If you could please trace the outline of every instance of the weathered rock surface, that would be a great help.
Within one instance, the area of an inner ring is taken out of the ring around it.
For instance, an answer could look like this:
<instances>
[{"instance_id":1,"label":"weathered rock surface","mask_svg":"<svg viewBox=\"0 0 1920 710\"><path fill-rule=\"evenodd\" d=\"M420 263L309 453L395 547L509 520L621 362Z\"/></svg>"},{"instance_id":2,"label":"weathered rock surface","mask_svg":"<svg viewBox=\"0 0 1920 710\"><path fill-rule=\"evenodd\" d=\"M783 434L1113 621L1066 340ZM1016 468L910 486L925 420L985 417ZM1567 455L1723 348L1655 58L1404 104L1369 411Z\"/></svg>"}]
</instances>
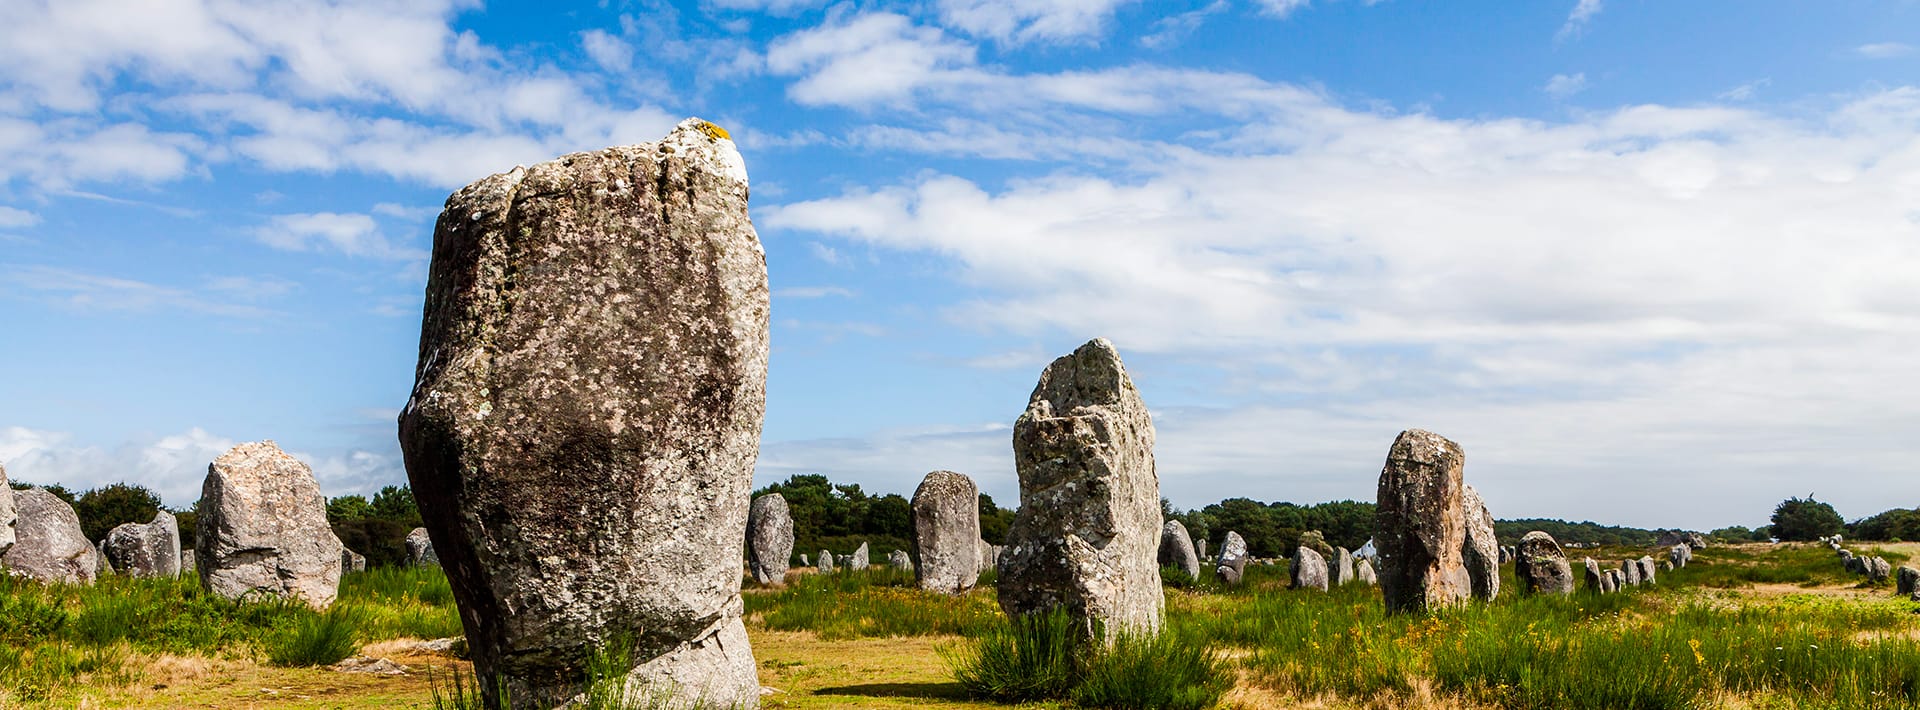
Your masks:
<instances>
[{"instance_id":1,"label":"weathered rock surface","mask_svg":"<svg viewBox=\"0 0 1920 710\"><path fill-rule=\"evenodd\" d=\"M1884 580L1891 575L1891 564L1883 558L1875 556L1868 559L1867 576L1874 581Z\"/></svg>"},{"instance_id":2,"label":"weathered rock surface","mask_svg":"<svg viewBox=\"0 0 1920 710\"><path fill-rule=\"evenodd\" d=\"M1355 576L1358 581L1369 586L1376 586L1379 581L1370 561L1366 558L1361 558L1355 562Z\"/></svg>"},{"instance_id":3,"label":"weathered rock surface","mask_svg":"<svg viewBox=\"0 0 1920 710\"><path fill-rule=\"evenodd\" d=\"M1523 536L1514 553L1515 575L1523 590L1530 593L1549 594L1571 594L1574 588L1574 581L1570 564L1561 548L1549 534L1541 531L1532 531Z\"/></svg>"},{"instance_id":4,"label":"weathered rock surface","mask_svg":"<svg viewBox=\"0 0 1920 710\"><path fill-rule=\"evenodd\" d=\"M1896 576L1897 593L1902 596L1909 596L1920 589L1920 569L1909 565L1903 565L1898 568Z\"/></svg>"},{"instance_id":5,"label":"weathered rock surface","mask_svg":"<svg viewBox=\"0 0 1920 710\"><path fill-rule=\"evenodd\" d=\"M367 561L364 556L350 549L342 547L342 572L362 572L366 571Z\"/></svg>"},{"instance_id":6,"label":"weathered rock surface","mask_svg":"<svg viewBox=\"0 0 1920 710\"><path fill-rule=\"evenodd\" d=\"M1637 561L1640 580L1644 584L1656 584L1656 567L1653 559L1649 556L1644 556Z\"/></svg>"},{"instance_id":7,"label":"weathered rock surface","mask_svg":"<svg viewBox=\"0 0 1920 710\"><path fill-rule=\"evenodd\" d=\"M928 473L915 491L911 503L914 519L914 544L919 566L916 575L921 589L947 594L965 593L976 585L980 571L979 495L976 484L964 474L943 470Z\"/></svg>"},{"instance_id":8,"label":"weathered rock surface","mask_svg":"<svg viewBox=\"0 0 1920 710\"><path fill-rule=\"evenodd\" d=\"M1233 531L1229 531L1224 538L1216 570L1217 575L1225 584L1234 585L1241 582L1248 559L1248 547L1243 538Z\"/></svg>"},{"instance_id":9,"label":"weathered rock surface","mask_svg":"<svg viewBox=\"0 0 1920 710\"><path fill-rule=\"evenodd\" d=\"M435 550L429 533L425 527L412 529L403 541L407 550L407 560L409 565L416 566L438 566L440 562Z\"/></svg>"},{"instance_id":10,"label":"weathered rock surface","mask_svg":"<svg viewBox=\"0 0 1920 710\"><path fill-rule=\"evenodd\" d=\"M852 570L866 570L870 565L870 553L868 543L862 542L850 557L847 563L848 568Z\"/></svg>"},{"instance_id":11,"label":"weathered rock surface","mask_svg":"<svg viewBox=\"0 0 1920 710\"><path fill-rule=\"evenodd\" d=\"M1619 569L1623 583L1629 586L1638 586L1641 582L1640 568L1636 560L1623 560L1620 565Z\"/></svg>"},{"instance_id":12,"label":"weathered rock surface","mask_svg":"<svg viewBox=\"0 0 1920 710\"><path fill-rule=\"evenodd\" d=\"M1353 565L1353 559L1351 554L1345 547L1335 547L1334 555L1329 561L1329 584L1336 587L1352 582L1354 574Z\"/></svg>"},{"instance_id":13,"label":"weathered rock surface","mask_svg":"<svg viewBox=\"0 0 1920 710\"><path fill-rule=\"evenodd\" d=\"M800 563L802 567L808 567L813 566L808 555L803 552L800 556Z\"/></svg>"},{"instance_id":14,"label":"weathered rock surface","mask_svg":"<svg viewBox=\"0 0 1920 710\"><path fill-rule=\"evenodd\" d=\"M1691 559L1692 548L1685 544L1676 544L1670 547L1668 554L1669 561L1675 568L1684 568Z\"/></svg>"},{"instance_id":15,"label":"weathered rock surface","mask_svg":"<svg viewBox=\"0 0 1920 710\"><path fill-rule=\"evenodd\" d=\"M817 561L817 570L821 573L831 573L836 569L835 558L830 551L822 549L819 553Z\"/></svg>"},{"instance_id":16,"label":"weathered rock surface","mask_svg":"<svg viewBox=\"0 0 1920 710\"><path fill-rule=\"evenodd\" d=\"M912 561L911 556L905 550L896 550L889 554L888 562L891 567L898 569L904 570L910 573L915 572L915 566Z\"/></svg>"},{"instance_id":17,"label":"weathered rock surface","mask_svg":"<svg viewBox=\"0 0 1920 710\"><path fill-rule=\"evenodd\" d=\"M795 532L789 506L780 493L768 493L752 500L748 520L748 549L750 570L757 583L764 585L784 585L795 542Z\"/></svg>"},{"instance_id":18,"label":"weathered rock surface","mask_svg":"<svg viewBox=\"0 0 1920 710\"><path fill-rule=\"evenodd\" d=\"M1334 553L1334 547L1327 542L1322 532L1318 530L1303 531L1299 536L1296 546L1306 546L1320 554L1323 559L1330 559Z\"/></svg>"},{"instance_id":19,"label":"weathered rock surface","mask_svg":"<svg viewBox=\"0 0 1920 710\"><path fill-rule=\"evenodd\" d=\"M269 594L299 598L315 608L326 608L335 598L341 573L342 545L332 531L325 514L325 501L309 466L280 450L272 441L240 444L214 460L204 481L196 527L196 566L203 588L233 600L249 594Z\"/></svg>"},{"instance_id":20,"label":"weathered rock surface","mask_svg":"<svg viewBox=\"0 0 1920 710\"><path fill-rule=\"evenodd\" d=\"M1463 550L1463 562L1469 575L1472 595L1477 599L1492 600L1498 597L1501 585L1500 564L1500 547L1494 533L1493 518L1480 495L1472 485L1463 483L1462 504L1465 515L1465 544Z\"/></svg>"},{"instance_id":21,"label":"weathered rock surface","mask_svg":"<svg viewBox=\"0 0 1920 710\"><path fill-rule=\"evenodd\" d=\"M1013 447L1021 488L1021 505L1008 535L1008 548L1000 558L999 601L1010 616L1063 608L1090 631L1099 626L1110 635L1125 630L1149 632L1159 629L1164 605L1157 559L1161 531L1160 496L1153 454L1155 432L1150 416L1114 347L1104 339L1095 339L1047 366L1014 428Z\"/></svg>"},{"instance_id":22,"label":"weathered rock surface","mask_svg":"<svg viewBox=\"0 0 1920 710\"><path fill-rule=\"evenodd\" d=\"M99 577L99 560L95 546L86 540L76 511L63 500L39 487L24 490L0 491L0 495L10 499L15 512L15 542L0 559L9 573L46 583L91 584Z\"/></svg>"},{"instance_id":23,"label":"weathered rock surface","mask_svg":"<svg viewBox=\"0 0 1920 710\"><path fill-rule=\"evenodd\" d=\"M17 537L16 533L17 515L14 497L10 492L12 490L4 466L0 466L0 556L4 556L16 541Z\"/></svg>"},{"instance_id":24,"label":"weathered rock surface","mask_svg":"<svg viewBox=\"0 0 1920 710\"><path fill-rule=\"evenodd\" d=\"M982 539L977 541L976 549L978 553L977 564L979 570L983 572L996 569L999 556L999 548Z\"/></svg>"},{"instance_id":25,"label":"weathered rock surface","mask_svg":"<svg viewBox=\"0 0 1920 710\"><path fill-rule=\"evenodd\" d=\"M1206 538L1201 538L1196 541L1196 551L1198 559L1203 563L1210 561L1208 554L1208 548L1209 542Z\"/></svg>"},{"instance_id":26,"label":"weathered rock surface","mask_svg":"<svg viewBox=\"0 0 1920 710\"><path fill-rule=\"evenodd\" d=\"M1192 538L1182 522L1178 520L1168 520L1163 524L1158 559L1160 566L1177 568L1191 578L1198 579L1200 573L1199 560L1192 543Z\"/></svg>"},{"instance_id":27,"label":"weathered rock surface","mask_svg":"<svg viewBox=\"0 0 1920 710\"><path fill-rule=\"evenodd\" d=\"M178 523L173 515L161 509L147 524L127 523L112 528L102 545L107 562L114 571L127 576L167 578L179 576L181 572L181 543Z\"/></svg>"},{"instance_id":28,"label":"weathered rock surface","mask_svg":"<svg viewBox=\"0 0 1920 710\"><path fill-rule=\"evenodd\" d=\"M749 219L745 165L723 129L689 118L661 141L574 154L482 179L450 196L436 226L415 387L400 419L400 437L414 493L461 608L477 676L500 677L516 708L551 706L575 696L589 651L617 637L632 643L629 684L650 688L673 686L677 705L757 706L761 691L740 613L746 520L765 407L769 298L764 252ZM493 684L482 684L489 703L498 702Z\"/></svg>"},{"instance_id":29,"label":"weathered rock surface","mask_svg":"<svg viewBox=\"0 0 1920 710\"><path fill-rule=\"evenodd\" d=\"M1463 492L1464 451L1455 443L1433 433L1416 429L1402 432L1392 446L1378 483L1374 542L1379 552L1381 589L1389 612L1423 612L1460 603L1474 591L1464 558L1467 521Z\"/></svg>"},{"instance_id":30,"label":"weathered rock surface","mask_svg":"<svg viewBox=\"0 0 1920 710\"><path fill-rule=\"evenodd\" d=\"M1621 570L1617 568L1612 568L1607 570L1608 582L1606 587L1606 591L1624 591L1626 584L1624 576Z\"/></svg>"},{"instance_id":31,"label":"weathered rock surface","mask_svg":"<svg viewBox=\"0 0 1920 710\"><path fill-rule=\"evenodd\" d=\"M1602 594L1612 592L1611 582L1608 576L1593 558L1585 558L1583 563L1585 583L1587 589L1592 592Z\"/></svg>"},{"instance_id":32,"label":"weathered rock surface","mask_svg":"<svg viewBox=\"0 0 1920 710\"><path fill-rule=\"evenodd\" d=\"M1326 592L1329 587L1328 568L1326 560L1319 552L1305 545L1296 547L1290 568L1292 589L1313 589Z\"/></svg>"}]
</instances>

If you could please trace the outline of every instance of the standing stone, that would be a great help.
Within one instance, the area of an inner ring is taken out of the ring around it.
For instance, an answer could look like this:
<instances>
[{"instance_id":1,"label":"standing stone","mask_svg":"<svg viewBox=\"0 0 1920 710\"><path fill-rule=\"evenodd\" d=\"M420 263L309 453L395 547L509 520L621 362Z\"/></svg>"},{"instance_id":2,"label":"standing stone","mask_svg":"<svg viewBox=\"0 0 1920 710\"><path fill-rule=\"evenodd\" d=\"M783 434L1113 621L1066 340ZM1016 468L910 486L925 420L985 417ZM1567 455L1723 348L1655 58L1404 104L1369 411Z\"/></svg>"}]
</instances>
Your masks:
<instances>
[{"instance_id":1,"label":"standing stone","mask_svg":"<svg viewBox=\"0 0 1920 710\"><path fill-rule=\"evenodd\" d=\"M1690 559L1691 548L1684 544L1675 544L1669 550L1668 559L1675 568L1684 568Z\"/></svg>"},{"instance_id":2,"label":"standing stone","mask_svg":"<svg viewBox=\"0 0 1920 710\"><path fill-rule=\"evenodd\" d=\"M1237 585L1242 581L1248 558L1248 548L1243 538L1233 531L1228 531L1222 545L1216 571L1217 576L1227 585Z\"/></svg>"},{"instance_id":3,"label":"standing stone","mask_svg":"<svg viewBox=\"0 0 1920 710\"><path fill-rule=\"evenodd\" d=\"M802 567L808 567L812 566L808 555L803 552L800 556L800 562Z\"/></svg>"},{"instance_id":4,"label":"standing stone","mask_svg":"<svg viewBox=\"0 0 1920 710\"><path fill-rule=\"evenodd\" d=\"M1199 538L1196 542L1196 554L1199 561L1204 562L1209 561L1208 550L1209 541L1205 538Z\"/></svg>"},{"instance_id":5,"label":"standing stone","mask_svg":"<svg viewBox=\"0 0 1920 710\"><path fill-rule=\"evenodd\" d=\"M315 608L327 608L336 597L341 570L342 546L326 519L325 500L308 465L283 452L273 441L239 444L211 463L203 487L196 527L197 569L203 588L230 599L261 593L298 598Z\"/></svg>"},{"instance_id":6,"label":"standing stone","mask_svg":"<svg viewBox=\"0 0 1920 710\"><path fill-rule=\"evenodd\" d=\"M407 561L410 566L438 566L440 563L427 528L414 528L406 537L404 541L407 552Z\"/></svg>"},{"instance_id":7,"label":"standing stone","mask_svg":"<svg viewBox=\"0 0 1920 710\"><path fill-rule=\"evenodd\" d=\"M87 541L75 510L62 499L40 488L0 492L11 501L16 517L14 526L15 542L0 559L9 573L46 583L92 584L99 576L97 552L95 546Z\"/></svg>"},{"instance_id":8,"label":"standing stone","mask_svg":"<svg viewBox=\"0 0 1920 710\"><path fill-rule=\"evenodd\" d=\"M768 493L752 500L748 520L748 549L751 572L757 583L764 585L783 585L795 542L795 532L789 506L780 493Z\"/></svg>"},{"instance_id":9,"label":"standing stone","mask_svg":"<svg viewBox=\"0 0 1920 710\"><path fill-rule=\"evenodd\" d=\"M1642 582L1639 566L1636 560L1623 560L1620 566L1620 570L1623 582L1629 586L1637 586Z\"/></svg>"},{"instance_id":10,"label":"standing stone","mask_svg":"<svg viewBox=\"0 0 1920 710\"><path fill-rule=\"evenodd\" d=\"M1157 562L1163 567L1173 567L1179 569L1190 578L1198 579L1200 570L1198 557L1192 545L1192 539L1181 520L1167 520L1163 526Z\"/></svg>"},{"instance_id":11,"label":"standing stone","mask_svg":"<svg viewBox=\"0 0 1920 710\"><path fill-rule=\"evenodd\" d=\"M916 570L909 553L903 550L896 550L889 554L888 562L890 567L912 573Z\"/></svg>"},{"instance_id":12,"label":"standing stone","mask_svg":"<svg viewBox=\"0 0 1920 710\"><path fill-rule=\"evenodd\" d=\"M0 466L0 556L4 556L16 542L17 511L11 486L6 473L4 466Z\"/></svg>"},{"instance_id":13,"label":"standing stone","mask_svg":"<svg viewBox=\"0 0 1920 710\"><path fill-rule=\"evenodd\" d=\"M1569 562L1562 550L1550 534L1540 531L1532 531L1523 536L1515 551L1515 575L1519 582L1521 589L1528 593L1565 595L1573 592L1574 582Z\"/></svg>"},{"instance_id":14,"label":"standing stone","mask_svg":"<svg viewBox=\"0 0 1920 710\"><path fill-rule=\"evenodd\" d=\"M1326 592L1329 587L1328 566L1325 558L1320 553L1305 545L1297 546L1290 568L1292 589L1313 589Z\"/></svg>"},{"instance_id":15,"label":"standing stone","mask_svg":"<svg viewBox=\"0 0 1920 710\"><path fill-rule=\"evenodd\" d=\"M1626 584L1624 576L1621 570L1616 568L1606 569L1608 580L1606 591L1624 591Z\"/></svg>"},{"instance_id":16,"label":"standing stone","mask_svg":"<svg viewBox=\"0 0 1920 710\"><path fill-rule=\"evenodd\" d=\"M181 569L181 544L178 523L173 515L161 509L148 524L124 523L112 529L103 543L104 554L111 568L118 573L134 577L170 578L179 576Z\"/></svg>"},{"instance_id":17,"label":"standing stone","mask_svg":"<svg viewBox=\"0 0 1920 710\"><path fill-rule=\"evenodd\" d=\"M1891 573L1891 564L1883 558L1877 556L1870 558L1870 565L1868 571L1869 578L1874 581L1881 581L1887 579Z\"/></svg>"},{"instance_id":18,"label":"standing stone","mask_svg":"<svg viewBox=\"0 0 1920 710\"><path fill-rule=\"evenodd\" d=\"M1147 410L1111 343L1097 338L1049 365L1043 372L1026 409L1014 425L1013 444L1022 502L1008 535L1009 548L1002 557L998 587L1001 606L1011 617L1063 608L1089 632L1098 627L1110 636L1123 631L1152 632L1160 627L1164 601L1157 560L1160 532L1160 494L1153 456L1154 428Z\"/></svg>"},{"instance_id":19,"label":"standing stone","mask_svg":"<svg viewBox=\"0 0 1920 710\"><path fill-rule=\"evenodd\" d=\"M750 222L745 164L722 128L689 118L661 141L574 154L482 179L452 194L436 225L414 390L400 418L400 437L414 493L460 607L476 676L501 681L481 684L489 707L507 690L515 708L548 707L576 696L591 651L619 638L631 644L628 683L644 693L672 689L676 704L756 707L761 692L740 613L746 521L765 407L769 301L764 251Z\"/></svg>"},{"instance_id":20,"label":"standing stone","mask_svg":"<svg viewBox=\"0 0 1920 710\"><path fill-rule=\"evenodd\" d=\"M1897 593L1902 596L1909 596L1920 589L1920 569L1909 565L1903 565L1898 568L1896 577Z\"/></svg>"},{"instance_id":21,"label":"standing stone","mask_svg":"<svg viewBox=\"0 0 1920 710\"><path fill-rule=\"evenodd\" d=\"M818 572L823 573L832 573L835 569L835 559L831 552L823 549L819 552L818 559Z\"/></svg>"},{"instance_id":22,"label":"standing stone","mask_svg":"<svg viewBox=\"0 0 1920 710\"><path fill-rule=\"evenodd\" d=\"M1463 551L1466 543L1466 512L1463 501L1464 452L1457 444L1434 433L1416 429L1402 432L1392 446L1378 483L1374 541L1379 552L1381 588L1387 609L1392 612L1423 612L1460 603L1472 593L1472 580L1466 570Z\"/></svg>"},{"instance_id":23,"label":"standing stone","mask_svg":"<svg viewBox=\"0 0 1920 710\"><path fill-rule=\"evenodd\" d=\"M1353 559L1351 554L1345 547L1335 547L1334 556L1329 562L1329 582L1331 586L1337 587L1352 582L1354 574L1353 565Z\"/></svg>"},{"instance_id":24,"label":"standing stone","mask_svg":"<svg viewBox=\"0 0 1920 710\"><path fill-rule=\"evenodd\" d=\"M1645 584L1656 584L1656 571L1654 560L1649 556L1644 556L1638 560L1638 569L1641 582Z\"/></svg>"},{"instance_id":25,"label":"standing stone","mask_svg":"<svg viewBox=\"0 0 1920 710\"><path fill-rule=\"evenodd\" d=\"M1358 581L1368 586L1376 586L1378 581L1377 576L1370 561L1366 558L1362 557L1355 562L1355 576Z\"/></svg>"},{"instance_id":26,"label":"standing stone","mask_svg":"<svg viewBox=\"0 0 1920 710\"><path fill-rule=\"evenodd\" d=\"M366 571L367 563L366 558L362 555L344 547L342 549L342 568L343 572L362 572Z\"/></svg>"},{"instance_id":27,"label":"standing stone","mask_svg":"<svg viewBox=\"0 0 1920 710\"><path fill-rule=\"evenodd\" d=\"M850 570L867 570L870 564L869 544L863 541L850 558L848 562L848 566Z\"/></svg>"},{"instance_id":28,"label":"standing stone","mask_svg":"<svg viewBox=\"0 0 1920 710\"><path fill-rule=\"evenodd\" d=\"M1591 558L1584 558L1585 586L1591 592L1602 594L1612 592L1609 576L1602 571L1598 563Z\"/></svg>"},{"instance_id":29,"label":"standing stone","mask_svg":"<svg viewBox=\"0 0 1920 710\"><path fill-rule=\"evenodd\" d=\"M1691 550L1704 549L1708 547L1708 543L1705 537L1699 533L1695 532L1691 532L1687 534L1687 544Z\"/></svg>"},{"instance_id":30,"label":"standing stone","mask_svg":"<svg viewBox=\"0 0 1920 710\"><path fill-rule=\"evenodd\" d=\"M979 570L983 572L996 569L998 562L998 548L982 539L977 541L978 560L977 565Z\"/></svg>"},{"instance_id":31,"label":"standing stone","mask_svg":"<svg viewBox=\"0 0 1920 710\"><path fill-rule=\"evenodd\" d=\"M1465 513L1465 543L1463 549L1463 560L1470 579L1471 591L1475 599L1492 600L1499 596L1501 582L1499 552L1499 545L1494 533L1493 518L1477 490L1471 484L1463 484L1463 509Z\"/></svg>"},{"instance_id":32,"label":"standing stone","mask_svg":"<svg viewBox=\"0 0 1920 710\"><path fill-rule=\"evenodd\" d=\"M981 540L979 522L979 496L977 486L969 477L956 472L940 470L928 473L915 491L911 502L914 524L914 544L919 566L916 572L920 589L947 594L962 594L977 585L981 562L977 547Z\"/></svg>"}]
</instances>

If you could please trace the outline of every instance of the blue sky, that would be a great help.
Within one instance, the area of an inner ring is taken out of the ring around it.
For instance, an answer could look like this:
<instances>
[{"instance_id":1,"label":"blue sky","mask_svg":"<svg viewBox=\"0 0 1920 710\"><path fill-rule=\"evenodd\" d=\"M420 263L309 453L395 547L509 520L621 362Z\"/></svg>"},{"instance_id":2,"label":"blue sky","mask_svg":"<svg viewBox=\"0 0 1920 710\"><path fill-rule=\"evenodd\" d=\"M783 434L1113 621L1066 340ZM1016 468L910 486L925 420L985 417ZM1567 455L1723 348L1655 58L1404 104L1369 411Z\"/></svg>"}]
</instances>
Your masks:
<instances>
[{"instance_id":1,"label":"blue sky","mask_svg":"<svg viewBox=\"0 0 1920 710\"><path fill-rule=\"evenodd\" d=\"M909 493L929 469L966 471L999 500L1017 499L1008 431L1045 362L1096 335L1116 342L1157 419L1162 492L1184 508L1232 496L1304 502L1370 497L1385 450L1401 428L1432 428L1466 446L1469 476L1499 517L1557 517L1675 528L1761 523L1779 499L1811 492L1853 517L1919 504L1920 359L1920 3L1624 2L945 0L928 5L757 0L610 4L561 12L538 3L166 0L150 3L0 1L0 387L0 460L14 478L80 487L131 479L189 505L208 461L235 442L272 437L313 464L330 496L403 481L392 419L410 389L431 225L447 193L483 176L572 151L653 140L690 114L728 127L746 158L774 291L774 348L759 483L815 470L877 491Z\"/></svg>"}]
</instances>

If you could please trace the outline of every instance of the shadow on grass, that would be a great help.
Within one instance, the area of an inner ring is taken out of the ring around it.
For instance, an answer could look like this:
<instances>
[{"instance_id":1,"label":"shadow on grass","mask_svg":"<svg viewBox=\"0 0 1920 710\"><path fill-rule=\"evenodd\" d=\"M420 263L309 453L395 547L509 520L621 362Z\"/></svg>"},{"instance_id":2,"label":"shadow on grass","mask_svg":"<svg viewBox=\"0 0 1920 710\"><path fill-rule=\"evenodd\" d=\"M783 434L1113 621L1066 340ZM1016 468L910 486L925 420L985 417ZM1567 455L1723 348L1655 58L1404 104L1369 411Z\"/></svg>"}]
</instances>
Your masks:
<instances>
[{"instance_id":1,"label":"shadow on grass","mask_svg":"<svg viewBox=\"0 0 1920 710\"><path fill-rule=\"evenodd\" d=\"M943 682L941 683L879 683L820 688L813 691L814 695L939 699L963 700L968 697L958 682Z\"/></svg>"}]
</instances>

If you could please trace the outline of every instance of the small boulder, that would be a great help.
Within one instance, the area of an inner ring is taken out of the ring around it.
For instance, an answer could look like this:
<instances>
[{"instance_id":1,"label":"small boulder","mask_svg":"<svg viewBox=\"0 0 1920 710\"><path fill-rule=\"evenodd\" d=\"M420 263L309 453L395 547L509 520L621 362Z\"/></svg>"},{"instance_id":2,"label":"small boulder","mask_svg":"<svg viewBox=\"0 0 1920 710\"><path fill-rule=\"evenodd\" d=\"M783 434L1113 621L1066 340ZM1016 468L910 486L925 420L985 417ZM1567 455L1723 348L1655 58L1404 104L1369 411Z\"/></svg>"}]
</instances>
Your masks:
<instances>
[{"instance_id":1,"label":"small boulder","mask_svg":"<svg viewBox=\"0 0 1920 710\"><path fill-rule=\"evenodd\" d=\"M1524 591L1529 593L1566 595L1573 592L1574 584L1570 564L1562 550L1550 534L1542 531L1532 531L1523 536L1515 552L1515 575Z\"/></svg>"},{"instance_id":2,"label":"small boulder","mask_svg":"<svg viewBox=\"0 0 1920 710\"><path fill-rule=\"evenodd\" d=\"M794 526L789 506L780 493L768 493L753 500L749 509L748 524L748 549L751 572L756 582L763 585L783 585L795 542Z\"/></svg>"},{"instance_id":3,"label":"small boulder","mask_svg":"<svg viewBox=\"0 0 1920 710\"><path fill-rule=\"evenodd\" d=\"M112 528L101 547L105 558L113 570L121 574L136 577L169 578L179 576L181 569L181 545L178 524L173 515L161 509L147 524L127 523Z\"/></svg>"},{"instance_id":4,"label":"small boulder","mask_svg":"<svg viewBox=\"0 0 1920 710\"><path fill-rule=\"evenodd\" d=\"M1178 569L1190 578L1198 579L1200 571L1198 556L1193 546L1192 539L1183 523L1178 520L1167 520L1163 525L1158 558L1159 564L1163 567L1172 567Z\"/></svg>"},{"instance_id":5,"label":"small boulder","mask_svg":"<svg viewBox=\"0 0 1920 710\"><path fill-rule=\"evenodd\" d=\"M1366 558L1361 558L1355 562L1355 577L1359 582L1368 586L1377 586L1378 581L1377 576L1370 561Z\"/></svg>"},{"instance_id":6,"label":"small boulder","mask_svg":"<svg viewBox=\"0 0 1920 710\"><path fill-rule=\"evenodd\" d=\"M912 573L916 570L909 554L903 550L896 550L889 554L888 562L891 567Z\"/></svg>"},{"instance_id":7,"label":"small boulder","mask_svg":"<svg viewBox=\"0 0 1920 710\"><path fill-rule=\"evenodd\" d=\"M1902 596L1911 596L1916 590L1920 590L1920 569L1909 565L1903 565L1898 568L1896 576L1897 593Z\"/></svg>"},{"instance_id":8,"label":"small boulder","mask_svg":"<svg viewBox=\"0 0 1920 710\"><path fill-rule=\"evenodd\" d=\"M350 549L342 547L342 568L343 572L362 572L366 571L367 565L366 557Z\"/></svg>"},{"instance_id":9,"label":"small boulder","mask_svg":"<svg viewBox=\"0 0 1920 710\"><path fill-rule=\"evenodd\" d=\"M99 559L95 546L87 541L76 512L63 500L44 489L33 488L24 490L0 491L0 495L10 498L17 518L14 526L15 542L0 560L10 573L46 583L92 584L99 576Z\"/></svg>"},{"instance_id":10,"label":"small boulder","mask_svg":"<svg viewBox=\"0 0 1920 710\"><path fill-rule=\"evenodd\" d=\"M1329 590L1328 567L1325 558L1312 548L1304 545L1297 547L1292 561L1290 573L1293 589L1314 589L1322 592Z\"/></svg>"},{"instance_id":11,"label":"small boulder","mask_svg":"<svg viewBox=\"0 0 1920 710\"><path fill-rule=\"evenodd\" d=\"M1887 579L1891 574L1891 564L1883 558L1877 556L1870 558L1867 575L1872 581L1881 581Z\"/></svg>"},{"instance_id":12,"label":"small boulder","mask_svg":"<svg viewBox=\"0 0 1920 710\"><path fill-rule=\"evenodd\" d=\"M407 552L408 563L413 566L438 566L440 563L429 533L425 527L419 527L409 532L404 541Z\"/></svg>"},{"instance_id":13,"label":"small boulder","mask_svg":"<svg viewBox=\"0 0 1920 710\"><path fill-rule=\"evenodd\" d=\"M1243 538L1233 531L1228 531L1221 547L1219 560L1216 569L1217 576L1227 585L1236 585L1241 582L1248 559L1248 548Z\"/></svg>"},{"instance_id":14,"label":"small boulder","mask_svg":"<svg viewBox=\"0 0 1920 710\"><path fill-rule=\"evenodd\" d=\"M343 547L327 522L324 499L309 467L268 441L238 445L214 461L204 482L196 526L197 567L203 588L230 599L260 593L299 598L315 608L329 607L337 594Z\"/></svg>"}]
</instances>

